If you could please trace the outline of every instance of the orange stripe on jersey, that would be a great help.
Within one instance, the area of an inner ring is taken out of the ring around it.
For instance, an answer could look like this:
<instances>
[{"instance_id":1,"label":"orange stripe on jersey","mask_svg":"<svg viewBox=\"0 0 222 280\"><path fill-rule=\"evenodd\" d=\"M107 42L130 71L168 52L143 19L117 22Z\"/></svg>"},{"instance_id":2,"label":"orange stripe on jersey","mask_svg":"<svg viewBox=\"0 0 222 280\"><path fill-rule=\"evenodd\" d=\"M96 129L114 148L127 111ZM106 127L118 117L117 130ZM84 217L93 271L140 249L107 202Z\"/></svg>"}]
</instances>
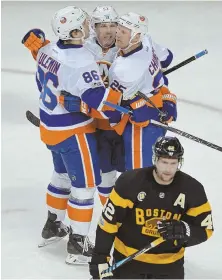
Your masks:
<instances>
[{"instance_id":1,"label":"orange stripe on jersey","mask_svg":"<svg viewBox=\"0 0 222 280\"><path fill-rule=\"evenodd\" d=\"M107 101L114 104L118 104L122 96L122 93L118 91L116 91L111 88L110 87L108 95L106 99L106 101ZM102 111L106 111L107 110L111 111L115 111L115 108L111 108L110 106L105 105L102 107Z\"/></svg>"},{"instance_id":2,"label":"orange stripe on jersey","mask_svg":"<svg viewBox=\"0 0 222 280\"><path fill-rule=\"evenodd\" d=\"M133 145L132 149L133 169L140 168L142 167L142 160L141 156L142 148L142 128L138 126L132 124L132 145Z\"/></svg>"},{"instance_id":3,"label":"orange stripe on jersey","mask_svg":"<svg viewBox=\"0 0 222 280\"><path fill-rule=\"evenodd\" d=\"M54 197L47 193L46 197L46 201L47 205L53 208L61 210L66 210L67 208L67 204L68 198L60 198Z\"/></svg>"},{"instance_id":4,"label":"orange stripe on jersey","mask_svg":"<svg viewBox=\"0 0 222 280\"><path fill-rule=\"evenodd\" d=\"M134 125L138 126L142 128L148 126L150 122L149 120L142 122L138 122L132 121L130 118L130 123L132 123Z\"/></svg>"},{"instance_id":5,"label":"orange stripe on jersey","mask_svg":"<svg viewBox=\"0 0 222 280\"><path fill-rule=\"evenodd\" d=\"M76 139L77 139L80 151L82 158L82 164L84 169L84 173L86 182L86 187L95 187L95 181L93 169L93 165L90 151L88 147L88 145L86 137L84 134L78 134L77 136L76 134Z\"/></svg>"},{"instance_id":6,"label":"orange stripe on jersey","mask_svg":"<svg viewBox=\"0 0 222 280\"><path fill-rule=\"evenodd\" d=\"M90 113L88 115L93 118L100 119L104 119L104 114L92 108L91 107ZM107 120L107 117L106 118Z\"/></svg>"},{"instance_id":7,"label":"orange stripe on jersey","mask_svg":"<svg viewBox=\"0 0 222 280\"><path fill-rule=\"evenodd\" d=\"M67 208L68 216L71 220L79 222L91 222L92 218L93 210L93 208L89 209L79 209L71 207L68 203Z\"/></svg>"},{"instance_id":8,"label":"orange stripe on jersey","mask_svg":"<svg viewBox=\"0 0 222 280\"><path fill-rule=\"evenodd\" d=\"M72 129L66 130L48 130L43 126L40 123L40 131L41 139L45 144L50 145L55 145L64 141L70 137L76 134L85 133L91 133L95 132L95 123L93 122L90 123L84 126Z\"/></svg>"},{"instance_id":9,"label":"orange stripe on jersey","mask_svg":"<svg viewBox=\"0 0 222 280\"><path fill-rule=\"evenodd\" d=\"M121 121L117 124L113 126L113 128L116 132L117 134L122 135L129 120L130 115L124 114L122 118L121 117Z\"/></svg>"},{"instance_id":10,"label":"orange stripe on jersey","mask_svg":"<svg viewBox=\"0 0 222 280\"><path fill-rule=\"evenodd\" d=\"M110 125L110 123L108 119L96 119L96 128L103 130L113 130L113 129Z\"/></svg>"},{"instance_id":11,"label":"orange stripe on jersey","mask_svg":"<svg viewBox=\"0 0 222 280\"><path fill-rule=\"evenodd\" d=\"M109 197L102 196L104 195L99 194L99 197L102 205L104 206L108 198Z\"/></svg>"}]
</instances>

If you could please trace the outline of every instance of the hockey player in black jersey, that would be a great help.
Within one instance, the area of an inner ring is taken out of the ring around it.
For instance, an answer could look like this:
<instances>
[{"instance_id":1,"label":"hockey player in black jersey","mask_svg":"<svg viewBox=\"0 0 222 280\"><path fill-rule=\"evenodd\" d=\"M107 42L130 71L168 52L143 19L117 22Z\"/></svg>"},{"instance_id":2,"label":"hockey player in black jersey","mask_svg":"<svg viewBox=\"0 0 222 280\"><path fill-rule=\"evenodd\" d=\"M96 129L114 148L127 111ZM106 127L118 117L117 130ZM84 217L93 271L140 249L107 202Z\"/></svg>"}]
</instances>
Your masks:
<instances>
[{"instance_id":1,"label":"hockey player in black jersey","mask_svg":"<svg viewBox=\"0 0 222 280\"><path fill-rule=\"evenodd\" d=\"M166 240L163 243L113 271L105 276L118 279L184 279L184 252L186 247L197 245L207 240L213 234L213 225L212 220L211 207L209 203L202 184L195 179L180 170L183 160L184 149L178 139L174 137L162 137L158 139L153 148L153 167L137 169L125 172L119 177L106 205L103 210L97 229L95 246L92 258L89 267L91 276L95 279L103 278L102 271L108 268L111 248L114 244L113 258L117 262L125 258L161 236Z\"/></svg>"}]
</instances>

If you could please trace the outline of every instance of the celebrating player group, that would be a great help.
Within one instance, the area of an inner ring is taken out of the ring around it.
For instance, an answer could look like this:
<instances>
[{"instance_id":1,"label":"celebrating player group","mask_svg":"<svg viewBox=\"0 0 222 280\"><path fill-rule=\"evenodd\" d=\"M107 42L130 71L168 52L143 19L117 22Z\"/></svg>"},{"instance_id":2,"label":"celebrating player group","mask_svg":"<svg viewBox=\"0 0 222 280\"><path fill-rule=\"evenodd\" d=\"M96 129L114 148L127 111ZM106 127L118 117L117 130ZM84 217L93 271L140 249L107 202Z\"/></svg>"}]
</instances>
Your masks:
<instances>
[{"instance_id":1,"label":"celebrating player group","mask_svg":"<svg viewBox=\"0 0 222 280\"><path fill-rule=\"evenodd\" d=\"M165 136L167 130L152 123L153 120L167 125L177 119L177 96L170 91L167 78L163 73L173 60L173 51L154 42L148 32L148 20L146 16L131 12L120 16L112 6L97 6L89 16L81 7L69 6L55 12L51 22L52 29L59 40L51 43L42 29L32 29L23 37L22 42L31 52L37 63L36 74L36 82L39 92L40 137L52 155L54 169L46 193L46 202L48 210L47 220L42 230L42 240L38 247L43 247L61 239L68 235L66 264L89 264L89 270L93 279L150 279L157 278L168 279L184 279L184 252L186 247L196 245L207 240L212 234L213 228L211 208L203 187L197 180L181 171L184 150L182 145L176 137ZM97 227L95 245L88 238L93 212L95 195L99 195L103 210ZM116 265L161 236L165 241L145 253L139 255L120 267ZM130 114L116 109L115 105L129 110ZM68 226L63 223L67 212L70 222ZM150 99L142 98L140 92ZM122 173L117 180L117 172Z\"/></svg>"}]
</instances>

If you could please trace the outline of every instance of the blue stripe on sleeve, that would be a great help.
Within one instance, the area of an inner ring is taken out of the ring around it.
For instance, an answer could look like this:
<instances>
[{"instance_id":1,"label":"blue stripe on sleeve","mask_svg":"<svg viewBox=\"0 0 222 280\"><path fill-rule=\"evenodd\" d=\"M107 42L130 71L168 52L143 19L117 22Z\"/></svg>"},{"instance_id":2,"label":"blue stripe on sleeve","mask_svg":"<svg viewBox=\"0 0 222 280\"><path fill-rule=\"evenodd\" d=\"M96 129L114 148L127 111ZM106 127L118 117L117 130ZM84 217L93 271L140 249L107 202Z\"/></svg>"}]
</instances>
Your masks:
<instances>
[{"instance_id":1,"label":"blue stripe on sleeve","mask_svg":"<svg viewBox=\"0 0 222 280\"><path fill-rule=\"evenodd\" d=\"M163 68L167 68L171 63L173 59L173 53L168 49L169 54L168 55L166 59L167 60L161 61L161 67Z\"/></svg>"},{"instance_id":2,"label":"blue stripe on sleeve","mask_svg":"<svg viewBox=\"0 0 222 280\"><path fill-rule=\"evenodd\" d=\"M82 95L82 100L90 107L96 109L98 108L104 96L106 88L102 86L101 87L93 88L91 88L85 91Z\"/></svg>"},{"instance_id":3,"label":"blue stripe on sleeve","mask_svg":"<svg viewBox=\"0 0 222 280\"><path fill-rule=\"evenodd\" d=\"M44 111L40 109L40 118L43 123L49 127L63 127L70 126L86 121L90 119L91 118L87 116L82 113L71 113L56 115L50 115L48 114Z\"/></svg>"}]
</instances>

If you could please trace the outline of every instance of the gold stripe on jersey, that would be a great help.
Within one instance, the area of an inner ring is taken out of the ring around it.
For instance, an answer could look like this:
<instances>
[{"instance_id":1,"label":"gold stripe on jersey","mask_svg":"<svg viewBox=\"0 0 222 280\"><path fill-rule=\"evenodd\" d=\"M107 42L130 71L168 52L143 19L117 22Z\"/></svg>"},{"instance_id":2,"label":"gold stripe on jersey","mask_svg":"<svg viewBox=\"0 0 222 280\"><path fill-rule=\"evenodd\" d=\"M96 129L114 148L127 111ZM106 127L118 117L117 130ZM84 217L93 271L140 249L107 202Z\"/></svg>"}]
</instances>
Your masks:
<instances>
[{"instance_id":1,"label":"gold stripe on jersey","mask_svg":"<svg viewBox=\"0 0 222 280\"><path fill-rule=\"evenodd\" d=\"M113 224L108 223L106 220L101 217L99 221L99 225L101 229L108 233L113 234L113 233L117 233L119 228L122 224L121 223Z\"/></svg>"},{"instance_id":2,"label":"gold stripe on jersey","mask_svg":"<svg viewBox=\"0 0 222 280\"><path fill-rule=\"evenodd\" d=\"M191 208L186 212L187 215L195 217L203 213L211 211L211 207L209 203L209 202L204 203L206 204L202 204L202 205L197 207Z\"/></svg>"},{"instance_id":3,"label":"gold stripe on jersey","mask_svg":"<svg viewBox=\"0 0 222 280\"><path fill-rule=\"evenodd\" d=\"M131 200L122 198L115 190L114 188L111 193L109 198L115 206L118 206L124 208L133 208L134 203Z\"/></svg>"},{"instance_id":4,"label":"gold stripe on jersey","mask_svg":"<svg viewBox=\"0 0 222 280\"><path fill-rule=\"evenodd\" d=\"M213 232L213 230L209 229L205 229L207 235L207 239L208 239L212 236Z\"/></svg>"},{"instance_id":5,"label":"gold stripe on jersey","mask_svg":"<svg viewBox=\"0 0 222 280\"><path fill-rule=\"evenodd\" d=\"M117 224L111 224L107 222L104 220L102 221L104 222L99 222L99 227L104 231L111 234L116 233L117 233L118 229L118 228Z\"/></svg>"},{"instance_id":6,"label":"gold stripe on jersey","mask_svg":"<svg viewBox=\"0 0 222 280\"><path fill-rule=\"evenodd\" d=\"M183 258L185 249L183 246L177 253L171 253L157 254L153 254L145 253L141 255L136 257L135 260L142 262L156 264L167 264L172 263L182 258ZM116 250L123 255L127 257L132 254L138 251L137 249L130 247L126 246L121 240L116 237L115 236L114 246L115 250Z\"/></svg>"}]
</instances>

